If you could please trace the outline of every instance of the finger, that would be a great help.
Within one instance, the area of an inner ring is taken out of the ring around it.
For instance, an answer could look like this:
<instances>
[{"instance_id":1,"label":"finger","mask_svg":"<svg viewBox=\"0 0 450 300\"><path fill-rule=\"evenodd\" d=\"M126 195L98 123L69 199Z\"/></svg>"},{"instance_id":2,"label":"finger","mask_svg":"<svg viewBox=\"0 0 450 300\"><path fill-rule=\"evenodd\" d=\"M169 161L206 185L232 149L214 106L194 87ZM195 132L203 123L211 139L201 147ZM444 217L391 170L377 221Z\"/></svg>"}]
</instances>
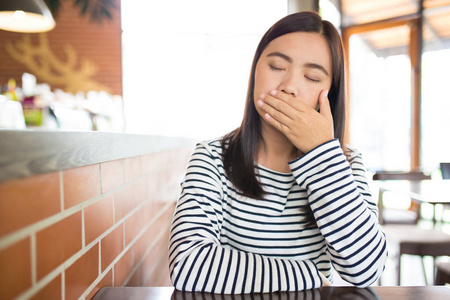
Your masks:
<instances>
[{"instance_id":1,"label":"finger","mask_svg":"<svg viewBox=\"0 0 450 300\"><path fill-rule=\"evenodd\" d=\"M298 99L291 95L277 90L273 90L270 94L273 98L281 100L289 106L291 112L293 108L298 111L305 111L309 109L309 107L301 101L298 100Z\"/></svg>"},{"instance_id":2,"label":"finger","mask_svg":"<svg viewBox=\"0 0 450 300\"><path fill-rule=\"evenodd\" d=\"M287 125L291 119L283 112L272 106L270 103L274 103L274 101L272 101L266 102L266 101L268 97L267 96L263 98L265 99L260 99L257 104L265 113L265 117L267 120L274 119L278 122L284 125Z\"/></svg>"},{"instance_id":3,"label":"finger","mask_svg":"<svg viewBox=\"0 0 450 300\"><path fill-rule=\"evenodd\" d=\"M333 119L332 115L329 101L327 97L328 95L328 90L322 90L319 96L319 100L320 114L324 116L327 119L332 121Z\"/></svg>"},{"instance_id":4,"label":"finger","mask_svg":"<svg viewBox=\"0 0 450 300\"><path fill-rule=\"evenodd\" d=\"M291 119L294 119L296 114L296 109L289 104L286 100L278 97L279 95L275 96L274 97L272 92L271 94L265 95L261 95L262 99L265 104L269 105L273 108L286 116Z\"/></svg>"},{"instance_id":5,"label":"finger","mask_svg":"<svg viewBox=\"0 0 450 300\"><path fill-rule=\"evenodd\" d=\"M286 135L289 130L289 128L285 125L267 113L265 113L264 117L268 123L281 132Z\"/></svg>"}]
</instances>

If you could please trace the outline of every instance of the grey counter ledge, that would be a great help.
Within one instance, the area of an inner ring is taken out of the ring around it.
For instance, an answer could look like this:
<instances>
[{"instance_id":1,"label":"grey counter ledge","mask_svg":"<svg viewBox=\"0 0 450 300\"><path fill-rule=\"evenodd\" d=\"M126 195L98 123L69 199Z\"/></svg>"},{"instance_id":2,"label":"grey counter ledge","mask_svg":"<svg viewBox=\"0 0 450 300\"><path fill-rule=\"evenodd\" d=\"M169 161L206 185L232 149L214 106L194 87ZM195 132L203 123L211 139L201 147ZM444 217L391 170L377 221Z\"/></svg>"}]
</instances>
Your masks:
<instances>
[{"instance_id":1,"label":"grey counter ledge","mask_svg":"<svg viewBox=\"0 0 450 300\"><path fill-rule=\"evenodd\" d=\"M14 179L27 177L43 173L68 169L98 163L179 148L183 147L194 146L195 141L185 138L122 133L92 132L51 131L29 130L0 130L0 182Z\"/></svg>"}]
</instances>

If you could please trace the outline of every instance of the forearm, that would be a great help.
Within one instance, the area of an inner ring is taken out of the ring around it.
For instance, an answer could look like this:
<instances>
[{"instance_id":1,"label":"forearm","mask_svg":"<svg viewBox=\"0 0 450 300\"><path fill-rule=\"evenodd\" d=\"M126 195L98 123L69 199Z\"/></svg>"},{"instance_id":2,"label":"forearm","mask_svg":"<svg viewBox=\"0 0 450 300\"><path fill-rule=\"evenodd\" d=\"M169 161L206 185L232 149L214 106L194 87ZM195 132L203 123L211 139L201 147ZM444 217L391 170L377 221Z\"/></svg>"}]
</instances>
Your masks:
<instances>
[{"instance_id":1,"label":"forearm","mask_svg":"<svg viewBox=\"0 0 450 300\"><path fill-rule=\"evenodd\" d=\"M370 198L364 196L370 192L362 190L364 186L364 180L360 178L361 182L357 183L354 179L351 169L337 141L331 141L320 146L290 165L299 185L307 190L311 207L318 227L326 241L329 256L335 268L344 279L358 286L366 286L376 281L383 269L387 254L385 237L378 222L376 212Z\"/></svg>"},{"instance_id":2,"label":"forearm","mask_svg":"<svg viewBox=\"0 0 450 300\"><path fill-rule=\"evenodd\" d=\"M322 282L317 269L311 260L299 261L271 257L237 250L222 246L217 235L219 224L212 214L206 215L202 206L194 201L185 200L175 213L170 240L169 258L171 279L176 289L187 291L197 291L232 294L239 293L262 293L280 291L295 291L320 287Z\"/></svg>"},{"instance_id":3,"label":"forearm","mask_svg":"<svg viewBox=\"0 0 450 300\"><path fill-rule=\"evenodd\" d=\"M184 252L181 256L177 257L178 253L175 251L171 257L170 273L175 289L186 291L196 291L231 294L240 293L263 293L281 291L295 291L320 287L323 284L318 271L312 261L298 261L268 257L251 253L228 249L212 243L207 244L199 242L200 243L192 243L188 253Z\"/></svg>"}]
</instances>

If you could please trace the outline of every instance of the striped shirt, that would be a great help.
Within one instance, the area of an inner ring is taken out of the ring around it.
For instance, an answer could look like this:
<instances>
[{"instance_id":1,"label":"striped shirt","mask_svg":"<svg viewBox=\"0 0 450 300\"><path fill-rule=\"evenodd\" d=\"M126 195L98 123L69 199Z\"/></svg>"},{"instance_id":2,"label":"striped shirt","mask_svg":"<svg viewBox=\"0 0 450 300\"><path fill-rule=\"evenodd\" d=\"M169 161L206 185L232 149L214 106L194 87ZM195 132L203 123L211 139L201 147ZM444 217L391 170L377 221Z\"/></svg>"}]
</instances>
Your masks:
<instances>
[{"instance_id":1,"label":"striped shirt","mask_svg":"<svg viewBox=\"0 0 450 300\"><path fill-rule=\"evenodd\" d=\"M294 291L321 287L322 281L319 272L332 281L333 268L343 279L356 286L365 287L374 283L382 273L387 256L386 239L378 222L376 205L372 200L360 155L350 148L344 153L336 139L323 144L290 163L291 174L276 172L256 164L256 173L267 194L263 199L253 199L242 196L228 179L223 166L221 140L198 143L191 156L173 218L170 236L169 255L170 276L176 289L184 291L199 291L217 293L256 293L282 291ZM304 205L309 205L315 217L316 226L305 226L307 221Z\"/></svg>"}]
</instances>

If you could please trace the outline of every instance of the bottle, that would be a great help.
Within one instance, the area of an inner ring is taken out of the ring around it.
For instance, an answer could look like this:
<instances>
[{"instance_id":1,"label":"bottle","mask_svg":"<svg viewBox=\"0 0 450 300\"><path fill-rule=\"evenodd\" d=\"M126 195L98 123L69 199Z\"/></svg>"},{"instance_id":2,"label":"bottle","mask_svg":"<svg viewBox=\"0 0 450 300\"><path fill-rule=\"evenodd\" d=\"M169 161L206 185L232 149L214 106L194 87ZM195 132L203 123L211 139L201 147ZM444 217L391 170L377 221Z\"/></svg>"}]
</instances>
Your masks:
<instances>
[{"instance_id":1,"label":"bottle","mask_svg":"<svg viewBox=\"0 0 450 300\"><path fill-rule=\"evenodd\" d=\"M18 101L18 100L16 92L16 81L12 78L8 79L7 90L5 94L6 97L11 100Z\"/></svg>"}]
</instances>

